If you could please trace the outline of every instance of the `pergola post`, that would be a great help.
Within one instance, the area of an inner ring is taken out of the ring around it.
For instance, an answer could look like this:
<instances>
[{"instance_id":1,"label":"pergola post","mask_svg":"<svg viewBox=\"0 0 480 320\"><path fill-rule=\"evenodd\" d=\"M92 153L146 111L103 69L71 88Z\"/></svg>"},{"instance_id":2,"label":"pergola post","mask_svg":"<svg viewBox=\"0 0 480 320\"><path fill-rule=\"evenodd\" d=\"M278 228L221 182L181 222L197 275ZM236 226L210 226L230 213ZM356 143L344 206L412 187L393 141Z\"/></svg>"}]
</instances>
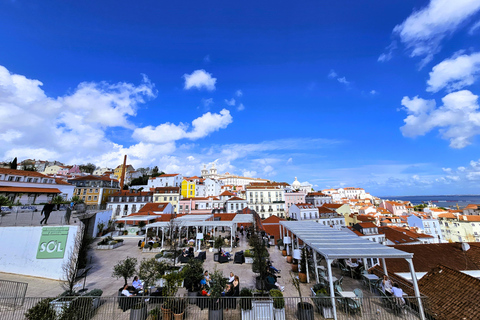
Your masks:
<instances>
[{"instance_id":1,"label":"pergola post","mask_svg":"<svg viewBox=\"0 0 480 320\"><path fill-rule=\"evenodd\" d=\"M337 320L337 313L335 299L335 295L333 282L332 275L332 270L331 265L332 261L331 259L327 259L326 261L327 263L327 267L329 280L330 294L331 299L331 303L333 307L334 319Z\"/></svg>"},{"instance_id":2,"label":"pergola post","mask_svg":"<svg viewBox=\"0 0 480 320\"><path fill-rule=\"evenodd\" d=\"M305 245L304 243L305 256L307 260L306 262L305 260L306 266L306 271L307 283L309 283L309 273L308 260L306 250Z\"/></svg>"},{"instance_id":3,"label":"pergola post","mask_svg":"<svg viewBox=\"0 0 480 320\"><path fill-rule=\"evenodd\" d=\"M382 262L384 274L388 276L387 268L385 258L382 258Z\"/></svg>"},{"instance_id":4,"label":"pergola post","mask_svg":"<svg viewBox=\"0 0 480 320\"><path fill-rule=\"evenodd\" d=\"M412 278L412 282L414 286L414 290L416 298L418 303L419 309L420 318L423 320L425 320L425 318L423 306L419 290L416 275L412 259L410 258L411 259L406 259L409 265L410 270Z\"/></svg>"},{"instance_id":5,"label":"pergola post","mask_svg":"<svg viewBox=\"0 0 480 320\"><path fill-rule=\"evenodd\" d=\"M230 252L234 251L233 250L233 235L234 229L233 229L235 224L233 223L232 222L231 229L231 235L230 244L231 244L230 248Z\"/></svg>"},{"instance_id":6,"label":"pergola post","mask_svg":"<svg viewBox=\"0 0 480 320\"><path fill-rule=\"evenodd\" d=\"M319 278L318 271L317 260L316 255L317 257L317 252L313 250L314 265L315 269L316 281L316 283L319 283Z\"/></svg>"},{"instance_id":7,"label":"pergola post","mask_svg":"<svg viewBox=\"0 0 480 320\"><path fill-rule=\"evenodd\" d=\"M164 227L162 227L162 239L161 244L162 250L164 247L164 235L165 231L164 233Z\"/></svg>"}]
</instances>

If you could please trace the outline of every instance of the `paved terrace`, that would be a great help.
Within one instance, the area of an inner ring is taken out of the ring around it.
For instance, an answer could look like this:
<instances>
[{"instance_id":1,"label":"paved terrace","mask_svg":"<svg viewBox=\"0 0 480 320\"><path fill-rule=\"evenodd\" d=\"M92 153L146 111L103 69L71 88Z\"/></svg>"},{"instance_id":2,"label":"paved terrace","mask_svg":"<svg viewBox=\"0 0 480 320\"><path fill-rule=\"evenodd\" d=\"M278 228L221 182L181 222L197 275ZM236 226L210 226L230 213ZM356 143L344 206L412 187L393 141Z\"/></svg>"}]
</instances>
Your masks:
<instances>
[{"instance_id":1,"label":"paved terrace","mask_svg":"<svg viewBox=\"0 0 480 320\"><path fill-rule=\"evenodd\" d=\"M90 254L92 267L86 280L86 287L90 290L96 288L103 290L103 297L116 297L118 290L123 284L123 279L116 279L111 277L113 266L120 260L128 256L137 258L139 261L144 258L153 258L156 253L142 253L137 246L138 241L142 237L132 237L124 236L124 246L111 250L91 250ZM362 314L354 317L338 311L338 319L418 319L417 315L410 311L397 317L389 310L383 308L380 300L367 298L375 296L363 287L360 281L345 277L343 283L344 291L351 291L356 288L361 288L364 293L365 301L362 308ZM294 299L286 299L287 319L294 318L299 294L292 284L290 275L291 265L287 263L280 250L273 246L269 250L274 266L281 270L279 281L280 285L285 286L284 297L298 297ZM0 273L0 279L24 282L28 282L27 297L53 297L63 292L62 283L58 281L18 275ZM207 258L203 267L211 272L215 269L221 270L226 277L231 271L240 277L240 288L255 288L255 275L251 270L251 264L233 264L233 262L222 264L213 261L213 253L207 251ZM113 300L108 300L98 309L94 319L129 319L129 311L124 313L118 308L118 304ZM208 317L206 311L201 311L194 305L189 305L190 310L188 319L204 319ZM301 284L302 297L311 297L310 289L314 284L314 277L310 277L312 281L308 284ZM226 318L241 319L240 308L223 312ZM245 234L240 240L239 246L233 249L233 254L238 251L249 249ZM0 310L0 319L18 319L12 313ZM337 278L341 278L340 269L334 268L333 273ZM23 308L33 305L34 300L27 299ZM176 295L181 296L186 295L186 290L182 287ZM315 319L324 319L319 313L315 311ZM12 316L3 317L8 314ZM91 247L95 248L96 243ZM19 310L15 314L19 314Z\"/></svg>"}]
</instances>

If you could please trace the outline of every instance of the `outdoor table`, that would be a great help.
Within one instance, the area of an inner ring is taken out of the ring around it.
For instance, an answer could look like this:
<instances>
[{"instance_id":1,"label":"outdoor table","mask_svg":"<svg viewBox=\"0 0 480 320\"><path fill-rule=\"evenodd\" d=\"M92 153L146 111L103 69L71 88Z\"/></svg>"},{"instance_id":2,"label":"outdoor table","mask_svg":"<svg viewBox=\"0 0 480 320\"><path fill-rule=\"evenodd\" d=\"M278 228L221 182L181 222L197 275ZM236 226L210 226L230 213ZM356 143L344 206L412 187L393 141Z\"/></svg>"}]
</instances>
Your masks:
<instances>
[{"instance_id":1,"label":"outdoor table","mask_svg":"<svg viewBox=\"0 0 480 320\"><path fill-rule=\"evenodd\" d=\"M353 291L342 291L340 292L339 292L342 297L345 298L357 299L357 297Z\"/></svg>"},{"instance_id":2,"label":"outdoor table","mask_svg":"<svg viewBox=\"0 0 480 320\"><path fill-rule=\"evenodd\" d=\"M369 289L371 292L371 282L377 280L379 280L379 277L374 274L364 274L363 277L364 277L366 282L368 282Z\"/></svg>"},{"instance_id":3,"label":"outdoor table","mask_svg":"<svg viewBox=\"0 0 480 320\"><path fill-rule=\"evenodd\" d=\"M328 275L323 276L323 279L326 280L327 283L329 283L329 279ZM338 280L335 276L332 276L332 281L334 282Z\"/></svg>"}]
</instances>

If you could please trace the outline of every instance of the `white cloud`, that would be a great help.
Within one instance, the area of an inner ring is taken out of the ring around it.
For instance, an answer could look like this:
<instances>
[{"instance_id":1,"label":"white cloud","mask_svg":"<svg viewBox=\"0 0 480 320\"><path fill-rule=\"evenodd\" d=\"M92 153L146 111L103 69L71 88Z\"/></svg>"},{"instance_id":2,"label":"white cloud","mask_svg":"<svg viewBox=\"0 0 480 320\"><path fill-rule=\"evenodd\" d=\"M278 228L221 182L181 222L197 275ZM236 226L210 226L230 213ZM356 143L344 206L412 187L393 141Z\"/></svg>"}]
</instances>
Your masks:
<instances>
[{"instance_id":1,"label":"white cloud","mask_svg":"<svg viewBox=\"0 0 480 320\"><path fill-rule=\"evenodd\" d=\"M405 97L402 99L402 103L408 115L406 119L404 119L405 125L400 128L404 136L409 137L414 137L422 135L438 127L442 138L450 141L450 147L455 148L463 148L471 143L472 138L480 133L480 115L477 98L479 97L466 90L451 93L442 98L443 106L436 108L434 100L426 100L416 97L412 99Z\"/></svg>"},{"instance_id":2,"label":"white cloud","mask_svg":"<svg viewBox=\"0 0 480 320\"><path fill-rule=\"evenodd\" d=\"M196 160L195 159L195 157L191 156L189 156L188 155L187 160L192 161Z\"/></svg>"},{"instance_id":3,"label":"white cloud","mask_svg":"<svg viewBox=\"0 0 480 320\"><path fill-rule=\"evenodd\" d=\"M328 75L329 78L337 78L338 76L338 74L332 69Z\"/></svg>"},{"instance_id":4,"label":"white cloud","mask_svg":"<svg viewBox=\"0 0 480 320\"><path fill-rule=\"evenodd\" d=\"M243 171L243 176L246 177L257 177L257 173L256 171L252 171L247 170Z\"/></svg>"},{"instance_id":5,"label":"white cloud","mask_svg":"<svg viewBox=\"0 0 480 320\"><path fill-rule=\"evenodd\" d=\"M467 169L465 167L461 166L456 169L460 172L463 172Z\"/></svg>"},{"instance_id":6,"label":"white cloud","mask_svg":"<svg viewBox=\"0 0 480 320\"><path fill-rule=\"evenodd\" d=\"M242 89L241 91L240 89L236 91L235 94L237 97L242 97L243 95Z\"/></svg>"},{"instance_id":7,"label":"white cloud","mask_svg":"<svg viewBox=\"0 0 480 320\"><path fill-rule=\"evenodd\" d=\"M476 30L480 28L480 20L478 21L470 28L469 33L471 35L473 35L476 31Z\"/></svg>"},{"instance_id":8,"label":"white cloud","mask_svg":"<svg viewBox=\"0 0 480 320\"><path fill-rule=\"evenodd\" d=\"M210 55L206 55L203 60L205 64L206 63L210 63L211 61Z\"/></svg>"},{"instance_id":9,"label":"white cloud","mask_svg":"<svg viewBox=\"0 0 480 320\"><path fill-rule=\"evenodd\" d=\"M345 79L347 78L343 77L339 77L341 78L337 78L337 81L343 84L348 85L350 82Z\"/></svg>"},{"instance_id":10,"label":"white cloud","mask_svg":"<svg viewBox=\"0 0 480 320\"><path fill-rule=\"evenodd\" d=\"M429 92L437 92L444 88L448 91L458 90L471 85L476 81L480 73L480 53L474 53L470 55L462 54L464 55L455 55L454 57L445 60L433 67L430 73L430 77L427 82L428 86L426 90Z\"/></svg>"},{"instance_id":11,"label":"white cloud","mask_svg":"<svg viewBox=\"0 0 480 320\"><path fill-rule=\"evenodd\" d=\"M462 24L465 21L471 17L480 10L480 1L476 0L431 0L427 6L420 10L414 12L401 24L394 27L393 33L398 36L410 51L410 57L424 57L422 65L428 63L436 53L440 51L442 41L456 31Z\"/></svg>"},{"instance_id":12,"label":"white cloud","mask_svg":"<svg viewBox=\"0 0 480 320\"><path fill-rule=\"evenodd\" d=\"M386 49L386 52L381 54L377 60L377 61L381 62L385 62L391 60L392 56L393 58L393 53L394 51L397 47L397 43L396 41L392 41L392 43L384 49Z\"/></svg>"},{"instance_id":13,"label":"white cloud","mask_svg":"<svg viewBox=\"0 0 480 320\"><path fill-rule=\"evenodd\" d=\"M452 171L452 169L450 168L442 168L443 171L447 173L451 173Z\"/></svg>"},{"instance_id":14,"label":"white cloud","mask_svg":"<svg viewBox=\"0 0 480 320\"><path fill-rule=\"evenodd\" d=\"M227 109L222 109L219 114L208 112L197 118L192 121L192 129L188 131L190 125L183 123L177 125L169 123L165 123L157 126L156 127L150 126L135 129L132 136L139 141L158 143L165 143L186 138L194 140L208 136L211 133L225 128L233 121L232 117Z\"/></svg>"},{"instance_id":15,"label":"white cloud","mask_svg":"<svg viewBox=\"0 0 480 320\"><path fill-rule=\"evenodd\" d=\"M375 90L371 90L370 93L372 95L376 95L378 92Z\"/></svg>"},{"instance_id":16,"label":"white cloud","mask_svg":"<svg viewBox=\"0 0 480 320\"><path fill-rule=\"evenodd\" d=\"M287 164L292 164L293 162L293 158L290 157L287 161Z\"/></svg>"},{"instance_id":17,"label":"white cloud","mask_svg":"<svg viewBox=\"0 0 480 320\"><path fill-rule=\"evenodd\" d=\"M66 159L95 158L114 147L114 143L107 138L105 131L109 128L122 128L131 129L135 126L129 120L136 115L138 104L156 96L154 85L144 76L142 83L138 86L128 83L122 83L110 84L105 82L95 83L81 83L69 94L56 98L48 97L41 88L42 82L28 78L22 75L12 74L4 67L0 65L0 127L2 131L2 142L0 146L0 155L11 156L64 160Z\"/></svg>"},{"instance_id":18,"label":"white cloud","mask_svg":"<svg viewBox=\"0 0 480 320\"><path fill-rule=\"evenodd\" d=\"M246 107L242 104L244 103L240 103L237 108L238 111L243 111L245 108Z\"/></svg>"},{"instance_id":19,"label":"white cloud","mask_svg":"<svg viewBox=\"0 0 480 320\"><path fill-rule=\"evenodd\" d=\"M212 77L212 74L205 71L206 70L200 69L202 70L196 70L191 74L184 74L183 77L185 80L184 89L187 90L194 88L200 89L204 88L209 91L215 90L215 86L217 79Z\"/></svg>"},{"instance_id":20,"label":"white cloud","mask_svg":"<svg viewBox=\"0 0 480 320\"><path fill-rule=\"evenodd\" d=\"M236 101L235 100L234 98L229 99L231 100L225 99L225 103L229 106L235 106Z\"/></svg>"}]
</instances>

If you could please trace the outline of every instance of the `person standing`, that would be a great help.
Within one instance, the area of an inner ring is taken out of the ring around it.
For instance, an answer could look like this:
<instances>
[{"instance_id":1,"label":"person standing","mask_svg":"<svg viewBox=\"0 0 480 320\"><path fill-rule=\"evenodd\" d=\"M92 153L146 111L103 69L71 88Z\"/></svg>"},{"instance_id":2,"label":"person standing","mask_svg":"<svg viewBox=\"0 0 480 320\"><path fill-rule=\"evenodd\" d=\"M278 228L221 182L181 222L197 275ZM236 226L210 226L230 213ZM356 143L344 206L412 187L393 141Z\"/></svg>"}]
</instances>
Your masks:
<instances>
[{"instance_id":1,"label":"person standing","mask_svg":"<svg viewBox=\"0 0 480 320\"><path fill-rule=\"evenodd\" d=\"M41 226L43 222L44 222L46 226L50 215L54 208L54 205L51 200L42 208L41 215L44 214L44 218L40 221Z\"/></svg>"},{"instance_id":2,"label":"person standing","mask_svg":"<svg viewBox=\"0 0 480 320\"><path fill-rule=\"evenodd\" d=\"M66 209L65 215L64 219L65 217L65 224L70 224L70 219L72 211L74 207L72 202Z\"/></svg>"}]
</instances>

